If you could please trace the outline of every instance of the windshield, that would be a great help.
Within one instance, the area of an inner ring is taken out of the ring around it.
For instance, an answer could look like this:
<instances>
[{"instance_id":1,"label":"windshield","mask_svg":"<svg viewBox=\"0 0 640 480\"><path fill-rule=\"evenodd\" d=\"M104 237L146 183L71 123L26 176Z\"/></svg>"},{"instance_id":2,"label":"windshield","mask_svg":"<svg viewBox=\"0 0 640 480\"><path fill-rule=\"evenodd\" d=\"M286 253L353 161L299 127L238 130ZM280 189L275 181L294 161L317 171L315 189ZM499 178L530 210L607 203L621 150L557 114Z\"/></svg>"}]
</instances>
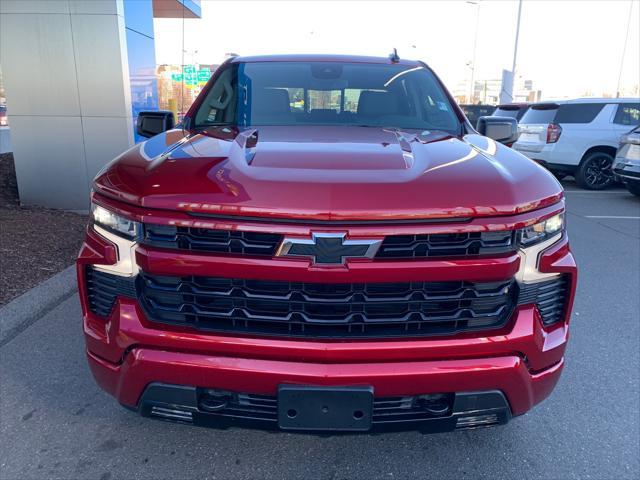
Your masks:
<instances>
[{"instance_id":1,"label":"windshield","mask_svg":"<svg viewBox=\"0 0 640 480\"><path fill-rule=\"evenodd\" d=\"M285 125L377 126L406 129L441 130L456 134L460 132L460 123L450 102L432 72L428 68L381 64L328 62L257 62L235 64L225 69L215 81L195 115L195 127L229 124L242 126Z\"/></svg>"}]
</instances>

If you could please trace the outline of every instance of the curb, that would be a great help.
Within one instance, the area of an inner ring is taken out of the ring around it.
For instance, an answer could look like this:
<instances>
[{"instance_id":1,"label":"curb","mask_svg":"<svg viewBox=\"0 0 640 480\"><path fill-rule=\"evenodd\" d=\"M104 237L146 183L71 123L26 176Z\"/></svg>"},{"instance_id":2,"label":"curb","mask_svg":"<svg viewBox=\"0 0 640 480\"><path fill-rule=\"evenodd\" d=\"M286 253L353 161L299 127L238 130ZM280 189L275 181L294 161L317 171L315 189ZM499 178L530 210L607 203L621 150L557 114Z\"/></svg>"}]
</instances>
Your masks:
<instances>
[{"instance_id":1,"label":"curb","mask_svg":"<svg viewBox=\"0 0 640 480\"><path fill-rule=\"evenodd\" d=\"M76 269L74 264L43 282L0 308L0 346L6 344L52 309L68 298L77 291Z\"/></svg>"}]
</instances>

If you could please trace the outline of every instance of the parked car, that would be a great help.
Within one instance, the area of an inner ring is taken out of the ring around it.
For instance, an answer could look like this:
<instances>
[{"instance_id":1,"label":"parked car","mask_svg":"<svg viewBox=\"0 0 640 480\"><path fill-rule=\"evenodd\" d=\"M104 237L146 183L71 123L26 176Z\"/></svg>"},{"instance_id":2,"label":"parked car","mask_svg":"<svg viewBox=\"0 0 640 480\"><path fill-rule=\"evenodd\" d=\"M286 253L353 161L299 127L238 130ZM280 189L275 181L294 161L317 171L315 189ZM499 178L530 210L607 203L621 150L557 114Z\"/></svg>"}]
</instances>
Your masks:
<instances>
[{"instance_id":1,"label":"parked car","mask_svg":"<svg viewBox=\"0 0 640 480\"><path fill-rule=\"evenodd\" d=\"M637 98L586 98L582 99L537 103L531 105L520 121L520 135L513 148L542 164L561 178L568 174L574 175L578 185L583 188L597 190L606 188L615 180L611 168L621 135L640 122L640 103Z\"/></svg>"},{"instance_id":2,"label":"parked car","mask_svg":"<svg viewBox=\"0 0 640 480\"><path fill-rule=\"evenodd\" d=\"M480 117L492 115L496 108L496 107L492 105L474 104L461 104L460 107L469 121L471 125L475 128Z\"/></svg>"},{"instance_id":3,"label":"parked car","mask_svg":"<svg viewBox=\"0 0 640 480\"><path fill-rule=\"evenodd\" d=\"M502 104L497 106L491 115L493 116L510 117L514 118L519 121L520 121L528 109L530 104L528 103L510 103L506 104Z\"/></svg>"},{"instance_id":4,"label":"parked car","mask_svg":"<svg viewBox=\"0 0 640 480\"><path fill-rule=\"evenodd\" d=\"M622 180L629 192L640 197L640 125L621 138L620 146L613 164L613 172Z\"/></svg>"},{"instance_id":5,"label":"parked car","mask_svg":"<svg viewBox=\"0 0 640 480\"><path fill-rule=\"evenodd\" d=\"M140 112L137 132L151 139L128 150L102 169L93 182L92 219L76 265L88 361L96 381L122 404L146 416L188 423L223 425L253 425L280 430L338 432L412 428L426 432L500 425L532 408L551 393L563 368L576 281L576 267L565 230L563 188L548 171L498 142L513 139L517 133L516 120L486 118L478 135L435 74L422 62L389 58L287 55L229 58L214 74L184 118L182 128L173 128L172 112ZM291 108L291 98L304 91L305 106L303 110Z\"/></svg>"}]
</instances>

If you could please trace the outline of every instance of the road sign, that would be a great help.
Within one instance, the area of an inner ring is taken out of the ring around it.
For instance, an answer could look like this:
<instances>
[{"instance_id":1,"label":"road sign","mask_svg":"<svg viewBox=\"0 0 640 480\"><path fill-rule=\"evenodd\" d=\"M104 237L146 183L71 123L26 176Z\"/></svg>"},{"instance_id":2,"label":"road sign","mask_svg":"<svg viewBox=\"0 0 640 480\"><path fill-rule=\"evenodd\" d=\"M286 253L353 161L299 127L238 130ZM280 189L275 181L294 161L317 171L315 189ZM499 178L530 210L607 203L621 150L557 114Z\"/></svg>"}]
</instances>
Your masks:
<instances>
[{"instance_id":1,"label":"road sign","mask_svg":"<svg viewBox=\"0 0 640 480\"><path fill-rule=\"evenodd\" d=\"M208 81L211 75L210 69L207 68L198 70L197 75L198 82L205 83Z\"/></svg>"},{"instance_id":2,"label":"road sign","mask_svg":"<svg viewBox=\"0 0 640 480\"><path fill-rule=\"evenodd\" d=\"M190 73L185 73L184 78L185 84L190 85L197 85L198 81L197 74L194 72Z\"/></svg>"}]
</instances>

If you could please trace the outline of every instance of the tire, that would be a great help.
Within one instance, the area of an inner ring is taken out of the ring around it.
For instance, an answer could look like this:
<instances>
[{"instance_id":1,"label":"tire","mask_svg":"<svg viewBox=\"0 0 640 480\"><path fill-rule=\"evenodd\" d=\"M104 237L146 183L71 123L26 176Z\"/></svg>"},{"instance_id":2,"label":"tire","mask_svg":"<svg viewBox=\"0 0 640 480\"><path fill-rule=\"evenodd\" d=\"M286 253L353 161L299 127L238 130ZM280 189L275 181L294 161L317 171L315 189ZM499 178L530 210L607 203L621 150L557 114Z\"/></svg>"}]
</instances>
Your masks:
<instances>
[{"instance_id":1,"label":"tire","mask_svg":"<svg viewBox=\"0 0 640 480\"><path fill-rule=\"evenodd\" d=\"M555 176L556 179L560 181L567 177L568 173L560 171L553 171L552 169L551 173Z\"/></svg>"},{"instance_id":2,"label":"tire","mask_svg":"<svg viewBox=\"0 0 640 480\"><path fill-rule=\"evenodd\" d=\"M611 168L613 161L613 156L605 152L597 151L584 156L576 172L575 178L578 185L582 188L590 190L602 190L610 186L614 181L614 175Z\"/></svg>"},{"instance_id":3,"label":"tire","mask_svg":"<svg viewBox=\"0 0 640 480\"><path fill-rule=\"evenodd\" d=\"M634 195L640 197L640 182L629 182L625 184L625 185L628 191Z\"/></svg>"}]
</instances>

